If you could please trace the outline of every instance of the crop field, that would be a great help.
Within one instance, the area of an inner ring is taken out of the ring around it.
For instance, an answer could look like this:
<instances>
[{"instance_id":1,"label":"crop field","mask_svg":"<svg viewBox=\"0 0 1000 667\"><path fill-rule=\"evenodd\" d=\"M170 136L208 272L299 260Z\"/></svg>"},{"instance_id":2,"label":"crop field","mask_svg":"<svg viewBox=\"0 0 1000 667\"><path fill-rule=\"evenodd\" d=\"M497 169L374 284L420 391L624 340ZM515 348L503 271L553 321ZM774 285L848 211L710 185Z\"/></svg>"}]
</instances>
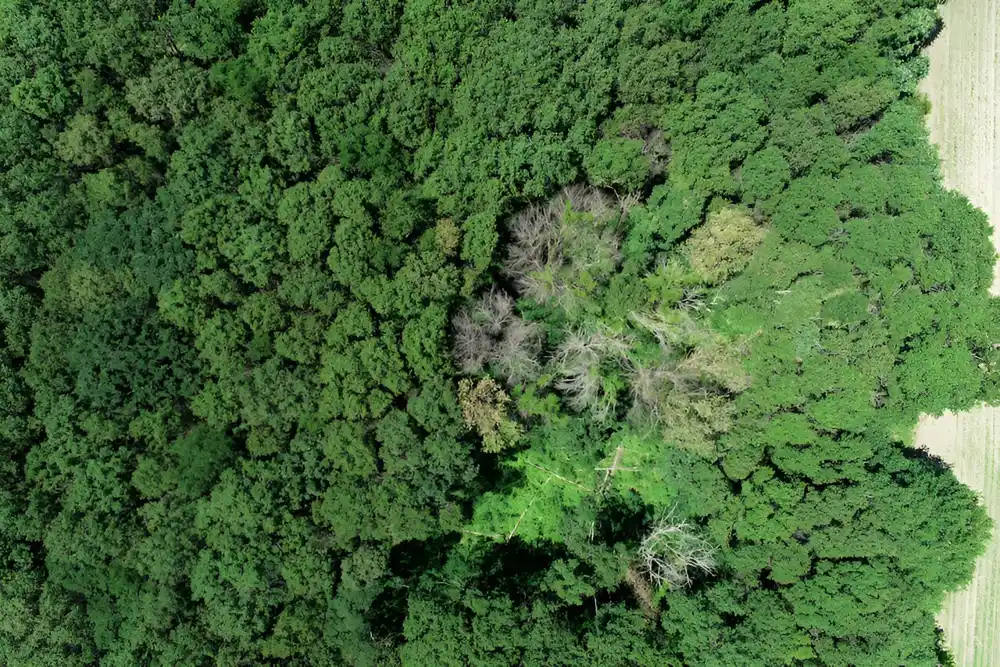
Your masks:
<instances>
[{"instance_id":1,"label":"crop field","mask_svg":"<svg viewBox=\"0 0 1000 667\"><path fill-rule=\"evenodd\" d=\"M931 139L940 149L945 186L962 192L996 222L1000 213L1000 131L997 108L1000 97L1000 78L997 73L1000 62L1000 0L950 0L940 9L946 26L928 50L931 64L929 75L921 87L933 104L929 119ZM1000 294L1000 263L994 271L993 294ZM994 224L994 244L1000 247L1000 225Z\"/></svg>"},{"instance_id":2,"label":"crop field","mask_svg":"<svg viewBox=\"0 0 1000 667\"><path fill-rule=\"evenodd\" d=\"M921 87L933 104L929 120L931 137L940 149L945 185L965 193L973 203L987 212L994 224L993 243L1000 249L1000 129L997 106L1000 101L1000 81L997 70L1000 59L1000 0L951 0L942 9L946 27L928 51L931 63L930 75ZM958 478L980 492L992 518L1000 526L1000 408L983 407L969 412L921 419L915 441L952 464ZM967 589L950 596L939 618L959 667L1000 666L1000 540L996 534L985 555L979 560L974 580ZM1000 294L1000 263L995 269L992 294Z\"/></svg>"},{"instance_id":3,"label":"crop field","mask_svg":"<svg viewBox=\"0 0 1000 667\"><path fill-rule=\"evenodd\" d=\"M952 464L958 478L981 493L994 521L1000 524L1000 409L984 407L964 413L948 413L938 418L923 418L917 431L917 444L922 445ZM1000 541L995 537L978 563L974 579L968 588L950 596L939 619L959 667L983 667L1000 664L1000 581L997 575L1000 564Z\"/></svg>"}]
</instances>

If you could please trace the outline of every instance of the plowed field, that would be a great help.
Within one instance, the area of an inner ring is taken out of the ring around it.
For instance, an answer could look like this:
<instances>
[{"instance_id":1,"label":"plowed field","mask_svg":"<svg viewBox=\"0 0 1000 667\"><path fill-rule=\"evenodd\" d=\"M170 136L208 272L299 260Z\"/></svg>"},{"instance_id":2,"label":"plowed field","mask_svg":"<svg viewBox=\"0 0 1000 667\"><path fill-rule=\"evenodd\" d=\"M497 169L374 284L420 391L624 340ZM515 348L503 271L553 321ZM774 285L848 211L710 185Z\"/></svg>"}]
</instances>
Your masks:
<instances>
[{"instance_id":1,"label":"plowed field","mask_svg":"<svg viewBox=\"0 0 1000 667\"><path fill-rule=\"evenodd\" d=\"M1000 96L1000 0L950 0L942 9L946 27L928 51L931 63L930 75L921 87L934 105L928 120L932 139L940 149L945 185L963 192L992 218L994 244L1000 249L1000 127L998 123ZM916 445L924 446L953 465L957 477L980 493L994 520L1000 527L1000 408L983 408L969 412L922 419L916 433ZM979 560L974 580L966 590L951 595L939 618L959 667L1000 666L1000 534L996 534L986 554ZM992 294L1000 294L1000 264L995 268Z\"/></svg>"}]
</instances>

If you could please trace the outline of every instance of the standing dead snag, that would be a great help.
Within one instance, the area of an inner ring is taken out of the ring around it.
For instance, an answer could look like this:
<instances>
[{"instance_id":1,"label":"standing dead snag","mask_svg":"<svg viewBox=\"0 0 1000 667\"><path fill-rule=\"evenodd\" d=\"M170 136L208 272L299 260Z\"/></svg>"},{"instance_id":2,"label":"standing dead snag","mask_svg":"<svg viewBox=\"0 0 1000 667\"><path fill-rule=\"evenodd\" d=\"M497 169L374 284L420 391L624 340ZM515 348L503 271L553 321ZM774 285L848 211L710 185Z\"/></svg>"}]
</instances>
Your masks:
<instances>
[{"instance_id":1,"label":"standing dead snag","mask_svg":"<svg viewBox=\"0 0 1000 667\"><path fill-rule=\"evenodd\" d=\"M633 342L631 337L601 330L588 335L578 331L572 332L557 349L552 359L558 378L554 387L567 396L567 401L574 410L590 409L595 419L600 421L609 417L616 406L617 396L607 390L600 367L606 362L612 362L623 368L629 365L628 353Z\"/></svg>"},{"instance_id":2,"label":"standing dead snag","mask_svg":"<svg viewBox=\"0 0 1000 667\"><path fill-rule=\"evenodd\" d=\"M546 204L528 208L509 220L508 226L512 239L503 265L504 271L513 281L519 294L540 303L554 303L567 310L573 310L579 300L591 293L597 283L608 278L620 262L620 223L632 201L628 199L615 200L601 189L573 186L565 189Z\"/></svg>"},{"instance_id":3,"label":"standing dead snag","mask_svg":"<svg viewBox=\"0 0 1000 667\"><path fill-rule=\"evenodd\" d=\"M486 329L474 321L469 313L462 310L451 320L454 332L453 355L457 365L462 372L471 374L481 372L490 359L493 342Z\"/></svg>"},{"instance_id":4,"label":"standing dead snag","mask_svg":"<svg viewBox=\"0 0 1000 667\"><path fill-rule=\"evenodd\" d=\"M480 298L475 304L457 313L452 322L454 333L453 353L456 363L463 372L471 374L480 373L488 365L511 386L533 379L538 375L541 365L538 359L541 355L543 332L538 324L524 319L516 311L514 300L504 291L494 288Z\"/></svg>"},{"instance_id":5,"label":"standing dead snag","mask_svg":"<svg viewBox=\"0 0 1000 667\"><path fill-rule=\"evenodd\" d=\"M501 335L506 327L516 316L514 300L503 290L494 287L480 298L473 308L471 316L474 321L482 326L490 335L495 336Z\"/></svg>"}]
</instances>

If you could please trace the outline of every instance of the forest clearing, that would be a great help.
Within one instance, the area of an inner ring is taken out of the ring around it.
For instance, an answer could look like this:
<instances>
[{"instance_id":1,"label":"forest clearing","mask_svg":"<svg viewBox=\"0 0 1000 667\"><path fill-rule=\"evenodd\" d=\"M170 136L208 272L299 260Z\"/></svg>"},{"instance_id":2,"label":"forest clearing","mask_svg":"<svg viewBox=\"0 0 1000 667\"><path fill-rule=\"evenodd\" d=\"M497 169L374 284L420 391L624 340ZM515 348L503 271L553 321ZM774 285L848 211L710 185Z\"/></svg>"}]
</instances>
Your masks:
<instances>
[{"instance_id":1,"label":"forest clearing","mask_svg":"<svg viewBox=\"0 0 1000 667\"><path fill-rule=\"evenodd\" d=\"M1000 185L997 112L1000 84L996 70L1000 55L1000 4L994 0L952 0L940 9L946 27L929 49L930 73L921 86L933 105L928 119L932 142L939 147L945 186L962 192L991 217L994 245L1000 248L1000 234L997 190ZM984 407L959 414L947 413L939 418L922 418L917 430L916 442L952 465L957 478L980 493L994 522L1000 522L1000 442L997 431L1000 408ZM1000 645L995 636L1000 619L1000 542L995 533L985 555L979 560L974 580L964 591L950 595L939 618L958 666L1000 665ZM995 265L991 294L1000 295L1000 264Z\"/></svg>"}]
</instances>

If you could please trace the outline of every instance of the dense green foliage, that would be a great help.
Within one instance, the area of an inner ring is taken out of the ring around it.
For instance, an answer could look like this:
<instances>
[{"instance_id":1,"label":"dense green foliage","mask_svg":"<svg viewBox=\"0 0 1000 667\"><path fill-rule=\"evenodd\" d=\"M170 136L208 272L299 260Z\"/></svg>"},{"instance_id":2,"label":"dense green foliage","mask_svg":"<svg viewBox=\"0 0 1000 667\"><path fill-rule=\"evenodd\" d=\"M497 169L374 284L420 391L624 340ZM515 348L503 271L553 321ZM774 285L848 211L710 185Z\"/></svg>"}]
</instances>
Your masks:
<instances>
[{"instance_id":1,"label":"dense green foliage","mask_svg":"<svg viewBox=\"0 0 1000 667\"><path fill-rule=\"evenodd\" d=\"M261 665L934 666L941 652L933 617L946 592L966 583L990 529L984 510L942 463L906 446L917 416L997 398L1000 312L986 294L993 258L985 215L941 185L916 86L927 65L918 52L937 24L936 0L198 0L0 0L0 663L12 667Z\"/></svg>"}]
</instances>

